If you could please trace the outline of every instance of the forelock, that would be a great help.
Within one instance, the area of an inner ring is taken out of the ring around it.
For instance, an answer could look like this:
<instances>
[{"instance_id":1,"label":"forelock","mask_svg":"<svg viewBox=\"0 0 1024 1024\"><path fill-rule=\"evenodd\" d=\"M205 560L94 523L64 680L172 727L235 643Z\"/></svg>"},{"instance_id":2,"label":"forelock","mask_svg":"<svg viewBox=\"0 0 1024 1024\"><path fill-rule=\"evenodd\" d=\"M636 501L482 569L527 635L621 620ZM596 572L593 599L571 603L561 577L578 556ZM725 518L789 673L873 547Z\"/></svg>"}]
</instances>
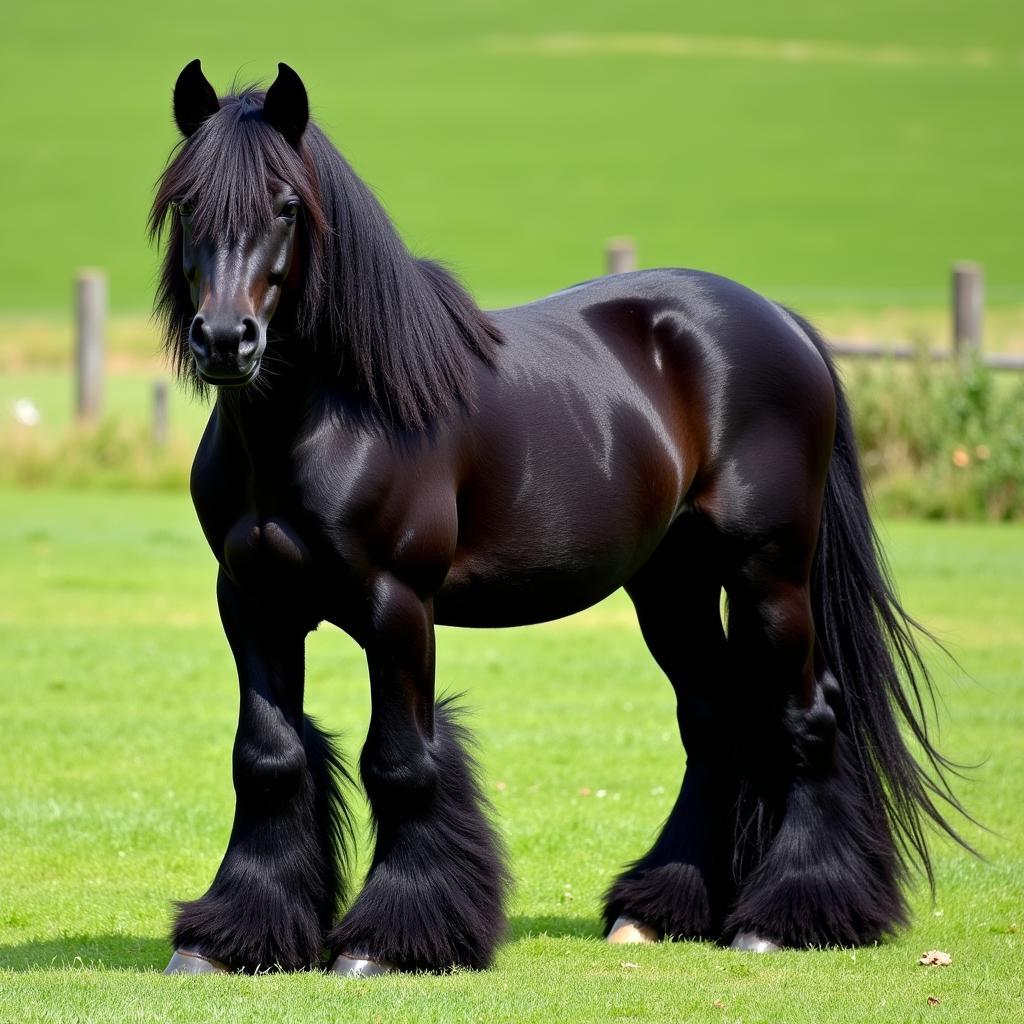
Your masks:
<instances>
[{"instance_id":1,"label":"forelock","mask_svg":"<svg viewBox=\"0 0 1024 1024\"><path fill-rule=\"evenodd\" d=\"M195 133L180 146L162 176L150 220L151 232L159 234L174 202L193 204L192 231L196 239L211 238L229 240L264 230L273 218L272 193L284 183L295 189L305 208L307 220L314 228L322 224L320 201L311 165L262 116L264 93L252 86L221 100L221 109L205 121Z\"/></svg>"}]
</instances>

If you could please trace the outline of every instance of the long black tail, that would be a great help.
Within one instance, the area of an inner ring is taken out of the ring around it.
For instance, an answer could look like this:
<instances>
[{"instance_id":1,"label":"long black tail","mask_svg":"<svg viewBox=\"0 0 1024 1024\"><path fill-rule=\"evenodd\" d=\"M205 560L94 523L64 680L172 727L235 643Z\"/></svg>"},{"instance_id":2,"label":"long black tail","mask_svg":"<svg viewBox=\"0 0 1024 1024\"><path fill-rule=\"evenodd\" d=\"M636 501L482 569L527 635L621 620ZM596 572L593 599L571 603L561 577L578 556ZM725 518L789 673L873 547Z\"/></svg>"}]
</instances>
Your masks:
<instances>
[{"instance_id":1,"label":"long black tail","mask_svg":"<svg viewBox=\"0 0 1024 1024\"><path fill-rule=\"evenodd\" d=\"M960 768L936 750L929 732L929 713L936 711L933 684L920 650L918 638L934 639L905 612L898 600L869 513L849 408L825 340L802 317L791 314L814 342L828 366L835 385L837 412L835 443L825 491L819 539L812 576L814 625L826 662L835 676L845 699L847 726L862 778L880 781L878 797L884 804L904 870L917 863L935 885L926 839L929 822L968 850L972 849L949 822L943 812L949 808L969 818L950 786L949 777ZM917 761L903 739L901 723L922 753Z\"/></svg>"}]
</instances>

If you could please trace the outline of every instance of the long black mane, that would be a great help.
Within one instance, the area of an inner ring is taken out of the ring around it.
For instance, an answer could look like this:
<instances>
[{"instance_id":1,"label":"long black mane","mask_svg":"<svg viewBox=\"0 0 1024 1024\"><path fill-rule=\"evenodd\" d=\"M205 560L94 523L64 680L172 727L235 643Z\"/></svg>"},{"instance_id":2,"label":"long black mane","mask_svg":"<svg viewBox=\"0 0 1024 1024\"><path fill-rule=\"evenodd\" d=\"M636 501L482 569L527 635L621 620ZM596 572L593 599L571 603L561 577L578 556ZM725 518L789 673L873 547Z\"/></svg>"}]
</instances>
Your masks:
<instances>
[{"instance_id":1,"label":"long black mane","mask_svg":"<svg viewBox=\"0 0 1024 1024\"><path fill-rule=\"evenodd\" d=\"M264 93L251 87L221 99L221 109L178 146L160 179L149 221L150 235L159 242L168 233L155 310L164 327L165 348L177 374L199 394L207 389L195 371L187 343L187 331L195 312L181 268L182 229L173 209L178 202L193 205L193 233L198 237L227 241L265 230L272 217L271 191L283 182L293 186L302 203L301 243L302 277L301 293L282 305L272 325L271 346L281 347L274 355L290 362L290 346L300 346L305 358L316 358L319 371L339 380L373 419L390 427L419 430L473 402L473 361L491 362L501 334L449 272L437 263L412 257L375 196L317 126L310 121L297 151L262 116Z\"/></svg>"}]
</instances>

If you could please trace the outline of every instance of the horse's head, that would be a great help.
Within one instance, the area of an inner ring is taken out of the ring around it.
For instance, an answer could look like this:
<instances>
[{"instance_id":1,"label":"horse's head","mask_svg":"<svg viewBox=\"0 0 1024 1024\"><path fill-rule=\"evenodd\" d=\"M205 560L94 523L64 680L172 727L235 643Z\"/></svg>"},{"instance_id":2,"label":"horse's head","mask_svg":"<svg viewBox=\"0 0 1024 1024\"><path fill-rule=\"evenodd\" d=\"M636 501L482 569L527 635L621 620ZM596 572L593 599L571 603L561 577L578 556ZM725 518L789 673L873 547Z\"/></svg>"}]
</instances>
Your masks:
<instances>
[{"instance_id":1,"label":"horse's head","mask_svg":"<svg viewBox=\"0 0 1024 1024\"><path fill-rule=\"evenodd\" d=\"M306 91L298 75L284 63L265 96L252 90L221 101L201 70L199 59L193 61L180 73L174 91L174 118L185 142L163 176L151 223L157 229L170 218L173 250L165 270L162 301L175 307L173 313L181 325L180 348L173 353L179 362L192 358L197 376L207 384L231 386L246 384L257 376L267 341L267 329L290 285L296 286L301 260L297 238L307 199L319 212L310 170L299 149L309 116ZM193 315L185 330L185 309Z\"/></svg>"},{"instance_id":2,"label":"horse's head","mask_svg":"<svg viewBox=\"0 0 1024 1024\"><path fill-rule=\"evenodd\" d=\"M473 389L474 357L490 363L501 336L497 327L441 266L412 257L375 196L309 116L306 91L297 75L284 64L266 94L251 87L219 99L195 60L179 75L174 94L174 115L183 137L160 179L149 222L151 234L166 243L156 307L165 329L165 344L178 375L202 393L211 385L243 385L256 379L262 361L300 384L333 380L371 418L384 425L419 430L465 406ZM275 393L265 380L256 382L262 397ZM238 397L252 398L256 389L245 389Z\"/></svg>"}]
</instances>

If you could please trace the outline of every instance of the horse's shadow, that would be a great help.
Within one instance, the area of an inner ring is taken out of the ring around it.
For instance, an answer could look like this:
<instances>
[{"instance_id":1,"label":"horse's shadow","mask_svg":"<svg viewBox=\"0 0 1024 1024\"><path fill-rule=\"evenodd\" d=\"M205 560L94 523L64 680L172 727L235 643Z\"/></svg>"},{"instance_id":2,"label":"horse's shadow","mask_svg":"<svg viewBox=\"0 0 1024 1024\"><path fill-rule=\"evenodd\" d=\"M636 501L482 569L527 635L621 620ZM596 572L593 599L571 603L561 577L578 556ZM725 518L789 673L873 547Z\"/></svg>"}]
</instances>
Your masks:
<instances>
[{"instance_id":1,"label":"horse's shadow","mask_svg":"<svg viewBox=\"0 0 1024 1024\"><path fill-rule=\"evenodd\" d=\"M158 971L163 969L171 954L171 946L165 937L111 934L83 934L32 940L0 946L0 971L24 972L54 969L79 969L119 971ZM600 935L598 923L594 920L553 915L513 915L509 920L508 941L513 943L543 936L554 938L594 938Z\"/></svg>"},{"instance_id":2,"label":"horse's shadow","mask_svg":"<svg viewBox=\"0 0 1024 1024\"><path fill-rule=\"evenodd\" d=\"M0 946L0 970L23 972L54 969L127 970L145 971L163 968L170 956L171 950L167 938L161 937L115 934L83 934L33 940Z\"/></svg>"}]
</instances>

